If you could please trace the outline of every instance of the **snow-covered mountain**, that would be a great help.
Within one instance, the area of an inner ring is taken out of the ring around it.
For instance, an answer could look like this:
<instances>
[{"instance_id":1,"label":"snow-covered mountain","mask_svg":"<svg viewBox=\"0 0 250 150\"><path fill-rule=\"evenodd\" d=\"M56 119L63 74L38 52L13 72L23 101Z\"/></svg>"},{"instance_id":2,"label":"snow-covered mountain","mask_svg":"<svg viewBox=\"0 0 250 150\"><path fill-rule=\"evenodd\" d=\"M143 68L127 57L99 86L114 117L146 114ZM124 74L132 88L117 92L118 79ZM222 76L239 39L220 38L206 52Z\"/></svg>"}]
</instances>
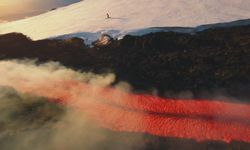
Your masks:
<instances>
[{"instance_id":1,"label":"snow-covered mountain","mask_svg":"<svg viewBox=\"0 0 250 150\"><path fill-rule=\"evenodd\" d=\"M237 20L250 18L250 0L85 0L78 3L65 7L57 9L41 15L17 21L0 24L0 34L11 32L20 32L25 34L36 40L38 39L49 38L63 35L83 37L88 43L96 39L104 32L116 37L119 37L129 33L136 33L136 31L146 32L142 29L153 27L193 27L205 24L210 24L224 22L228 22ZM111 19L106 19L106 13L109 13Z\"/></svg>"}]
</instances>

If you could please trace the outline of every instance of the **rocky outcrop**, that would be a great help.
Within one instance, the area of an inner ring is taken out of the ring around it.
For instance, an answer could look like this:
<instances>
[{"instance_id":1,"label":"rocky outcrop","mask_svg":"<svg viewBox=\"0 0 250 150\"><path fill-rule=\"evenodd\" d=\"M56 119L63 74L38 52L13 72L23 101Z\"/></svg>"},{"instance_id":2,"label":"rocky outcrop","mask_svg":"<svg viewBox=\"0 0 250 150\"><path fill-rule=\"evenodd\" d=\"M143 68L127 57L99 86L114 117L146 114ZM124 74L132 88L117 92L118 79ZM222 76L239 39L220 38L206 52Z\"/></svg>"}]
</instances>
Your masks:
<instances>
[{"instance_id":1,"label":"rocky outcrop","mask_svg":"<svg viewBox=\"0 0 250 150\"><path fill-rule=\"evenodd\" d=\"M92 44L97 47L104 46L110 44L114 41L113 37L109 36L111 35L106 34L102 34L97 41L96 41Z\"/></svg>"}]
</instances>

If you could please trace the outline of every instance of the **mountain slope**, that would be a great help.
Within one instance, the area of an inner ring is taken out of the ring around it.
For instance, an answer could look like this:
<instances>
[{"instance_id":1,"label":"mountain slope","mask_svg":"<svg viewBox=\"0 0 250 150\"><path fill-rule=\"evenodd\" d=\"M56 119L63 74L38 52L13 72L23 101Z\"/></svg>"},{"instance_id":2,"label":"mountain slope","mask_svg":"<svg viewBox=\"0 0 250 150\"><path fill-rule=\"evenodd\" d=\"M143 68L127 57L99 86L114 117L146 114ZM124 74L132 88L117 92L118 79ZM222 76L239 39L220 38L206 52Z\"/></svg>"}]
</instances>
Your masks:
<instances>
[{"instance_id":1,"label":"mountain slope","mask_svg":"<svg viewBox=\"0 0 250 150\"><path fill-rule=\"evenodd\" d=\"M139 29L143 29L151 27L182 26L192 27L204 24L218 23L250 18L250 1L240 0L187 0L138 0L104 0L84 0L84 1L65 7L37 16L14 22L6 23L0 25L0 34L11 32L20 32L25 34L36 40L46 38L67 34L83 32L86 33L77 35L86 40L86 37L91 38L91 40L96 39L103 32L107 32L118 37L132 31ZM110 19L106 19L106 15L107 11L111 17ZM97 33L97 35L91 34L89 33Z\"/></svg>"}]
</instances>

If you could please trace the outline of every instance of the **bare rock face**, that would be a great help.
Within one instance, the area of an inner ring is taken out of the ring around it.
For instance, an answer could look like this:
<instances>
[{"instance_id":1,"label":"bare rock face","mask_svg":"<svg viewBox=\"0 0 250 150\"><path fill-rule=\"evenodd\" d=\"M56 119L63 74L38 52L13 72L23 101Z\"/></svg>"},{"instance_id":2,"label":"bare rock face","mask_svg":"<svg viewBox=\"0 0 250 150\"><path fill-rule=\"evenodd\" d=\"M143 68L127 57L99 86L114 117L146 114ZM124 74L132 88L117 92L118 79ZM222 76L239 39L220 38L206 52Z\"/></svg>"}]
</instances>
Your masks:
<instances>
[{"instance_id":1,"label":"bare rock face","mask_svg":"<svg viewBox=\"0 0 250 150\"><path fill-rule=\"evenodd\" d=\"M98 47L99 46L104 46L110 44L114 41L113 37L109 36L111 35L106 34L102 34L98 40L93 43L93 45Z\"/></svg>"},{"instance_id":2,"label":"bare rock face","mask_svg":"<svg viewBox=\"0 0 250 150\"><path fill-rule=\"evenodd\" d=\"M75 37L70 38L66 39L65 39L61 42L64 43L66 45L68 45L79 49L86 46L83 39Z\"/></svg>"}]
</instances>

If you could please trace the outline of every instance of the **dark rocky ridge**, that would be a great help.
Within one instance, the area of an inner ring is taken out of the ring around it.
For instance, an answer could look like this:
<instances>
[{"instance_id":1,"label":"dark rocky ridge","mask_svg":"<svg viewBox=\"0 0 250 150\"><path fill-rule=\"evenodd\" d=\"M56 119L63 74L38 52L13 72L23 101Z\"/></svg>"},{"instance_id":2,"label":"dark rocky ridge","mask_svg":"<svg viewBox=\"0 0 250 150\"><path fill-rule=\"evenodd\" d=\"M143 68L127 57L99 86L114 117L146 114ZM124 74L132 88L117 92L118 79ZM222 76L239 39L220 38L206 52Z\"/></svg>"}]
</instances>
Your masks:
<instances>
[{"instance_id":1,"label":"dark rocky ridge","mask_svg":"<svg viewBox=\"0 0 250 150\"><path fill-rule=\"evenodd\" d=\"M75 38L64 40L45 40L33 41L23 35L15 33L0 36L0 55L1 59L29 58L33 59L37 59L42 62L50 60L58 61L67 66L84 71L92 71L97 73L114 72L117 76L117 81L127 81L134 87L136 91L149 91L156 88L161 96L175 96L178 92L189 91L193 93L195 97L209 97L210 94L218 92L223 94L241 98L250 98L250 65L249 61L250 51L250 25L237 27L209 29L202 32L191 34L168 32L153 33L139 37L133 36L126 36L121 40L116 40L106 46L89 48L84 45L81 39Z\"/></svg>"}]
</instances>

